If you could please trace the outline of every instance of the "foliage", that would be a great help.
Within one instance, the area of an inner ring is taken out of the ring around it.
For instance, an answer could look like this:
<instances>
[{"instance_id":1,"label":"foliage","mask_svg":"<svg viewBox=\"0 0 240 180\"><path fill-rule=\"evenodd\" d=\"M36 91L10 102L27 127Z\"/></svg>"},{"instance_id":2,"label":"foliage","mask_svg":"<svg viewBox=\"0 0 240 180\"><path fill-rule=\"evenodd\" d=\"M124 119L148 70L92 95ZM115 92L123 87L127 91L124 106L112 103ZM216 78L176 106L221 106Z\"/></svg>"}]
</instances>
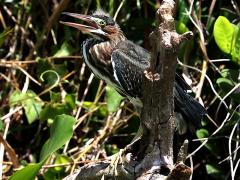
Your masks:
<instances>
[{"instance_id":1,"label":"foliage","mask_svg":"<svg viewBox=\"0 0 240 180\"><path fill-rule=\"evenodd\" d=\"M56 117L53 122L53 123L50 128L50 137L44 144L40 153L40 162L35 164L29 164L29 165L13 174L10 179L12 180L23 179L30 179L28 180L34 179L40 169L50 155L54 152L60 148L68 141L69 141L73 134L73 126L75 122L75 120L72 116L62 114L57 116ZM59 158L55 160L59 162Z\"/></svg>"},{"instance_id":2,"label":"foliage","mask_svg":"<svg viewBox=\"0 0 240 180\"><path fill-rule=\"evenodd\" d=\"M155 26L155 12L159 5L159 1L149 0L124 1L120 0L96 1L79 0L70 2L66 0L56 1L13 1L0 0L0 15L0 119L0 133L17 155L10 154L7 148L3 151L6 156L0 153L0 177L13 179L37 177L47 179L61 179L78 167L92 161L103 159L124 147L131 141L138 128L137 114L131 104L123 99L113 88L91 75L89 69L84 66L80 52L81 44L88 36L80 33L75 29L60 24L59 20L69 20L60 13L65 12L90 13L97 8L103 8L113 16L119 7L120 8L117 21L125 34L129 39L149 50L148 35ZM199 178L228 179L239 178L239 128L240 115L239 111L240 93L239 71L240 59L240 48L239 1L196 1L178 0L176 16L176 28L178 33L183 33L190 30L194 32L194 38L182 45L179 54L179 63L177 70L192 88L197 99L204 104L209 114L202 121L202 127L193 135L187 135L190 142L189 152L191 153L202 144L205 144L192 157L194 170L193 179ZM26 167L16 172L14 168ZM14 163L13 159L18 161L20 165ZM189 158L186 163L190 164Z\"/></svg>"},{"instance_id":3,"label":"foliage","mask_svg":"<svg viewBox=\"0 0 240 180\"><path fill-rule=\"evenodd\" d=\"M219 16L214 25L214 30L213 32L215 40L219 48L224 52L231 55L232 56L232 60L240 64L240 26L235 25L230 23L227 18L223 17L224 16Z\"/></svg>"}]
</instances>

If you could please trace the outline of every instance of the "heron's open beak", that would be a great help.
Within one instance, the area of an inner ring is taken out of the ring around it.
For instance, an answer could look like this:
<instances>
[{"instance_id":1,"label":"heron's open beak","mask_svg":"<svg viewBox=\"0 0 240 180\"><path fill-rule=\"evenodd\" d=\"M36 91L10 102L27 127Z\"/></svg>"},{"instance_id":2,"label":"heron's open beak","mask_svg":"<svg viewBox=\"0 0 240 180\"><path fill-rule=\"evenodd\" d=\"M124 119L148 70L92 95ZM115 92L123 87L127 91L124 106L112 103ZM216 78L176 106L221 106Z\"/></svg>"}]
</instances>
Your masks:
<instances>
[{"instance_id":1,"label":"heron's open beak","mask_svg":"<svg viewBox=\"0 0 240 180\"><path fill-rule=\"evenodd\" d=\"M106 35L106 34L98 25L92 16L88 15L85 15L73 13L64 12L62 14L73 17L77 19L81 20L89 24L87 25L71 22L67 22L61 21L59 22L65 25L79 29L81 32L90 34L99 35Z\"/></svg>"}]
</instances>

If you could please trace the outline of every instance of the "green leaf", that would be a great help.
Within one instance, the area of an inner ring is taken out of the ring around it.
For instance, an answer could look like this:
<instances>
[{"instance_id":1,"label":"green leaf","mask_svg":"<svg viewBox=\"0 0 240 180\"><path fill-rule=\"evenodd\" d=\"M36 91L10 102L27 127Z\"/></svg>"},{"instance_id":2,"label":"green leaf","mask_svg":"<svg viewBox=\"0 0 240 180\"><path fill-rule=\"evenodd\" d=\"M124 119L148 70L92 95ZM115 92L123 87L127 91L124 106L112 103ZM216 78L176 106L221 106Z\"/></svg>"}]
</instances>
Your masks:
<instances>
[{"instance_id":1,"label":"green leaf","mask_svg":"<svg viewBox=\"0 0 240 180\"><path fill-rule=\"evenodd\" d=\"M13 30L13 28L11 29L8 28L6 29L1 33L0 34L0 48L2 46L6 39L10 34Z\"/></svg>"},{"instance_id":2,"label":"green leaf","mask_svg":"<svg viewBox=\"0 0 240 180\"><path fill-rule=\"evenodd\" d=\"M50 98L51 102L60 102L61 100L61 93L60 92L56 92L50 91Z\"/></svg>"},{"instance_id":3,"label":"green leaf","mask_svg":"<svg viewBox=\"0 0 240 180\"><path fill-rule=\"evenodd\" d=\"M225 179L223 174L220 168L215 165L210 164L206 164L206 168L207 174L217 179Z\"/></svg>"},{"instance_id":4,"label":"green leaf","mask_svg":"<svg viewBox=\"0 0 240 180\"><path fill-rule=\"evenodd\" d=\"M44 163L45 162L39 162L41 163L34 164L30 164L24 168L18 171L11 176L9 180L34 180L35 177L41 168Z\"/></svg>"},{"instance_id":5,"label":"green leaf","mask_svg":"<svg viewBox=\"0 0 240 180\"><path fill-rule=\"evenodd\" d=\"M105 105L100 104L102 105L97 104L99 103L95 104L93 102L89 101L84 101L82 107L87 110L90 111L95 108L98 107L97 111L94 112L94 114L101 118L101 117L103 118L107 116L108 114L107 106Z\"/></svg>"},{"instance_id":6,"label":"green leaf","mask_svg":"<svg viewBox=\"0 0 240 180\"><path fill-rule=\"evenodd\" d=\"M216 82L224 91L226 91L230 90L235 86L234 82L229 79L225 78L218 78Z\"/></svg>"},{"instance_id":7,"label":"green leaf","mask_svg":"<svg viewBox=\"0 0 240 180\"><path fill-rule=\"evenodd\" d=\"M24 96L23 96L21 91L19 90L15 90L17 91L14 91L11 95L9 100L10 106L15 106L13 105L21 104L21 100L24 99Z\"/></svg>"},{"instance_id":8,"label":"green leaf","mask_svg":"<svg viewBox=\"0 0 240 180\"><path fill-rule=\"evenodd\" d=\"M40 162L35 164L31 164L13 174L10 178L10 180L17 180L21 179L28 180L33 180L49 156L54 152L60 148L68 141L69 141L73 134L73 126L75 122L75 118L71 117L73 116L66 115L62 115L56 116L52 125L50 128L50 137L46 142L43 147L40 154Z\"/></svg>"},{"instance_id":9,"label":"green leaf","mask_svg":"<svg viewBox=\"0 0 240 180\"><path fill-rule=\"evenodd\" d=\"M84 101L82 106L84 106L82 107L88 110L90 110L96 107L96 106L93 102L89 101Z\"/></svg>"},{"instance_id":10,"label":"green leaf","mask_svg":"<svg viewBox=\"0 0 240 180\"><path fill-rule=\"evenodd\" d=\"M206 167L207 173L210 174L219 173L220 171L215 167L213 165L207 164Z\"/></svg>"},{"instance_id":11,"label":"green leaf","mask_svg":"<svg viewBox=\"0 0 240 180\"><path fill-rule=\"evenodd\" d=\"M219 16L214 25L214 29L213 32L215 40L219 48L224 52L231 55L233 61L239 64L240 66L240 25L235 25L231 23L230 23L228 19L222 16Z\"/></svg>"},{"instance_id":12,"label":"green leaf","mask_svg":"<svg viewBox=\"0 0 240 180\"><path fill-rule=\"evenodd\" d=\"M40 77L42 74L43 73L48 70L53 69L53 65L50 60L51 59L43 58L36 58L37 64L37 68L36 72L38 77Z\"/></svg>"},{"instance_id":13,"label":"green leaf","mask_svg":"<svg viewBox=\"0 0 240 180\"><path fill-rule=\"evenodd\" d=\"M66 114L70 115L71 111L72 113L72 107L65 103L48 103L50 104L46 104L41 112L40 116L40 120L45 121L43 120L54 119L57 115Z\"/></svg>"},{"instance_id":14,"label":"green leaf","mask_svg":"<svg viewBox=\"0 0 240 180\"><path fill-rule=\"evenodd\" d=\"M176 8L178 9L177 13L178 13L176 17L178 17L178 21L183 23L186 24L189 22L189 18L187 14L185 13L187 8L188 8L188 6L185 0L179 0L177 4L178 7Z\"/></svg>"},{"instance_id":15,"label":"green leaf","mask_svg":"<svg viewBox=\"0 0 240 180\"><path fill-rule=\"evenodd\" d=\"M227 77L229 78L218 78L216 82L217 82L218 86L223 90L223 94L224 96L232 90L237 84L238 83L233 80L235 80L234 77L233 77L229 75ZM237 89L232 93L231 92L230 97L237 102L240 103L240 98L239 89Z\"/></svg>"},{"instance_id":16,"label":"green leaf","mask_svg":"<svg viewBox=\"0 0 240 180\"><path fill-rule=\"evenodd\" d=\"M60 155L58 154L57 156L54 164L56 165L61 164L65 164L69 163L69 157L68 157L65 155ZM61 167L54 167L54 170L57 171L61 171L63 169L62 165Z\"/></svg>"},{"instance_id":17,"label":"green leaf","mask_svg":"<svg viewBox=\"0 0 240 180\"><path fill-rule=\"evenodd\" d=\"M233 45L232 47L233 49L231 53L232 57L234 62L238 63L240 66L240 25L239 23L236 27L235 25L235 30L234 34Z\"/></svg>"},{"instance_id":18,"label":"green leaf","mask_svg":"<svg viewBox=\"0 0 240 180\"><path fill-rule=\"evenodd\" d=\"M47 85L48 87L53 86L57 86L60 81L60 77L58 73L56 71L52 70L48 70L44 71L41 75L40 78L43 82L46 81L47 83Z\"/></svg>"},{"instance_id":19,"label":"green leaf","mask_svg":"<svg viewBox=\"0 0 240 180\"><path fill-rule=\"evenodd\" d=\"M97 111L99 117L103 117L103 118L108 116L108 113L107 106L103 105L101 105Z\"/></svg>"},{"instance_id":20,"label":"green leaf","mask_svg":"<svg viewBox=\"0 0 240 180\"><path fill-rule=\"evenodd\" d=\"M117 146L118 145L112 144L114 145L106 144L105 147L104 147L108 155L112 155L117 153L118 151L119 153L119 150Z\"/></svg>"},{"instance_id":21,"label":"green leaf","mask_svg":"<svg viewBox=\"0 0 240 180\"><path fill-rule=\"evenodd\" d=\"M39 118L40 113L42 110L43 103L38 101L34 99L27 99L23 105L28 122L30 124L35 121L35 120Z\"/></svg>"},{"instance_id":22,"label":"green leaf","mask_svg":"<svg viewBox=\"0 0 240 180\"><path fill-rule=\"evenodd\" d=\"M73 126L75 122L75 118L74 118L71 116L63 114L64 115L59 115L54 119L54 123L52 125L50 129L50 137L44 145L41 151L40 156L40 160L42 161L46 159L50 155L58 149L60 148L72 137L73 133Z\"/></svg>"},{"instance_id":23,"label":"green leaf","mask_svg":"<svg viewBox=\"0 0 240 180\"><path fill-rule=\"evenodd\" d=\"M22 91L17 90L15 91L14 91L10 97L10 102L11 106L19 104L22 105L25 111L25 115L26 115L29 125L30 124L36 120L37 119L38 119L42 110L42 107L44 103L41 100L33 91L29 90L25 93L20 92Z\"/></svg>"},{"instance_id":24,"label":"green leaf","mask_svg":"<svg viewBox=\"0 0 240 180\"><path fill-rule=\"evenodd\" d=\"M1 120L0 123L0 132L4 132L5 126L4 121Z\"/></svg>"},{"instance_id":25,"label":"green leaf","mask_svg":"<svg viewBox=\"0 0 240 180\"><path fill-rule=\"evenodd\" d=\"M108 85L106 88L106 96L107 104L107 108L109 112L115 112L119 106L122 100L123 99L124 99L114 88Z\"/></svg>"},{"instance_id":26,"label":"green leaf","mask_svg":"<svg viewBox=\"0 0 240 180\"><path fill-rule=\"evenodd\" d=\"M196 134L199 139L202 138L208 137L209 136L209 132L205 129L200 129L198 130L197 130Z\"/></svg>"},{"instance_id":27,"label":"green leaf","mask_svg":"<svg viewBox=\"0 0 240 180\"><path fill-rule=\"evenodd\" d=\"M224 52L228 54L230 54L232 49L232 44L234 32L235 31L233 23L232 25L227 18L223 16L219 16L216 21L214 25L214 27L213 34L216 42L219 48Z\"/></svg>"},{"instance_id":28,"label":"green leaf","mask_svg":"<svg viewBox=\"0 0 240 180\"><path fill-rule=\"evenodd\" d=\"M177 33L182 34L189 31L188 27L182 22L177 21L179 22L176 23L176 27Z\"/></svg>"},{"instance_id":29,"label":"green leaf","mask_svg":"<svg viewBox=\"0 0 240 180\"><path fill-rule=\"evenodd\" d=\"M228 69L225 69L221 70L221 76L225 78L231 79L233 81L237 83L238 81L238 77L239 73L238 70Z\"/></svg>"},{"instance_id":30,"label":"green leaf","mask_svg":"<svg viewBox=\"0 0 240 180\"><path fill-rule=\"evenodd\" d=\"M69 73L67 69L68 69L67 65L64 63L62 64L56 64L54 65L54 69L58 74L61 78L62 77Z\"/></svg>"},{"instance_id":31,"label":"green leaf","mask_svg":"<svg viewBox=\"0 0 240 180\"><path fill-rule=\"evenodd\" d=\"M76 95L74 94L67 94L65 97L65 101L67 105L73 109L75 108L76 104Z\"/></svg>"},{"instance_id":32,"label":"green leaf","mask_svg":"<svg viewBox=\"0 0 240 180\"><path fill-rule=\"evenodd\" d=\"M43 176L44 176L44 180L55 180L59 178L56 177L57 173L52 171L50 168L47 172L45 172Z\"/></svg>"},{"instance_id":33,"label":"green leaf","mask_svg":"<svg viewBox=\"0 0 240 180\"><path fill-rule=\"evenodd\" d=\"M66 42L64 42L61 46L59 50L54 54L54 57L63 57L68 56L72 53L72 49L70 45Z\"/></svg>"},{"instance_id":34,"label":"green leaf","mask_svg":"<svg viewBox=\"0 0 240 180\"><path fill-rule=\"evenodd\" d=\"M209 142L204 145L213 155L217 157L218 151L219 150L216 150L217 145L215 141L214 143ZM196 134L199 139L205 138L209 137L209 133L207 129L202 129L204 128L197 130ZM205 140L201 140L202 142Z\"/></svg>"}]
</instances>

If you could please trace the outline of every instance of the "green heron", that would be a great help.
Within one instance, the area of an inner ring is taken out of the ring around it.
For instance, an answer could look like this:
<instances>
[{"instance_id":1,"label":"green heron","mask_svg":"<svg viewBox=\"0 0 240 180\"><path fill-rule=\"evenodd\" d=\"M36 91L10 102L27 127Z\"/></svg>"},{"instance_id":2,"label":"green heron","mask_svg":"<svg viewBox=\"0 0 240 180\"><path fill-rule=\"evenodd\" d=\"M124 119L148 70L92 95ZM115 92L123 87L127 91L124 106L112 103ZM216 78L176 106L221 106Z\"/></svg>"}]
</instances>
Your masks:
<instances>
[{"instance_id":1,"label":"green heron","mask_svg":"<svg viewBox=\"0 0 240 180\"><path fill-rule=\"evenodd\" d=\"M63 13L66 15L85 21L88 25L70 22L60 22L65 25L73 27L78 29L84 33L90 34L93 38L88 39L82 43L82 54L86 64L96 76L113 86L119 93L127 97L134 105L138 109L142 107L141 99L142 97L142 86L144 71L146 69L150 66L150 53L146 50L130 41L125 37L119 26L108 14L101 10L98 10L91 15L85 15L73 13ZM188 86L180 76L176 74L174 93L175 110L178 120L177 125L179 133L181 134L185 133L188 129L193 132L200 127L202 118L205 113L205 108L190 96L187 92Z\"/></svg>"}]
</instances>

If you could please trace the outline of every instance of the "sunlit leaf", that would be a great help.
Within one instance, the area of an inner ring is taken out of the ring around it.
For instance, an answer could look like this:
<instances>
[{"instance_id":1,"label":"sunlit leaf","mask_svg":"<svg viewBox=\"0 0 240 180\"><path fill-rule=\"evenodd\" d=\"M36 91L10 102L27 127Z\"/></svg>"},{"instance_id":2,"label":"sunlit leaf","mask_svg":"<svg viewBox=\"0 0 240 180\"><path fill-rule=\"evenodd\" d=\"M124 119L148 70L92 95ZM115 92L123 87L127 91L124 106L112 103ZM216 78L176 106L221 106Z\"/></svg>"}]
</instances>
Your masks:
<instances>
[{"instance_id":1,"label":"sunlit leaf","mask_svg":"<svg viewBox=\"0 0 240 180\"><path fill-rule=\"evenodd\" d=\"M235 25L232 25L226 17L220 16L219 16L216 21L214 25L214 28L213 32L215 40L219 48L224 52L230 54L232 50L232 46L234 31L235 31L234 26Z\"/></svg>"},{"instance_id":2,"label":"sunlit leaf","mask_svg":"<svg viewBox=\"0 0 240 180\"><path fill-rule=\"evenodd\" d=\"M41 168L44 163L45 162L39 162L41 163L34 164L30 164L24 168L14 173L10 178L10 180L33 180Z\"/></svg>"},{"instance_id":3,"label":"sunlit leaf","mask_svg":"<svg viewBox=\"0 0 240 180\"><path fill-rule=\"evenodd\" d=\"M232 56L232 60L240 65L240 25L235 25L229 22L229 21L226 17L222 16L219 16L216 21L214 25L214 29L213 32L215 40L219 48L224 52L231 55Z\"/></svg>"},{"instance_id":4,"label":"sunlit leaf","mask_svg":"<svg viewBox=\"0 0 240 180\"><path fill-rule=\"evenodd\" d=\"M227 91L231 89L235 86L234 82L229 79L225 78L218 78L217 81L217 83L222 89Z\"/></svg>"},{"instance_id":5,"label":"sunlit leaf","mask_svg":"<svg viewBox=\"0 0 240 180\"><path fill-rule=\"evenodd\" d=\"M10 97L9 100L11 106L18 105L16 104L20 104L22 103L20 102L26 98L25 95L24 96L20 90L17 90L13 92Z\"/></svg>"},{"instance_id":6,"label":"sunlit leaf","mask_svg":"<svg viewBox=\"0 0 240 180\"><path fill-rule=\"evenodd\" d=\"M35 120L39 118L40 114L40 113L42 110L43 103L40 101L38 101L34 98L30 99L27 99L23 104L23 105L27 119L29 123L30 124L35 121Z\"/></svg>"},{"instance_id":7,"label":"sunlit leaf","mask_svg":"<svg viewBox=\"0 0 240 180\"><path fill-rule=\"evenodd\" d=\"M71 55L72 51L72 49L70 45L66 42L64 42L61 46L59 50L54 54L54 57L63 57Z\"/></svg>"},{"instance_id":8,"label":"sunlit leaf","mask_svg":"<svg viewBox=\"0 0 240 180\"><path fill-rule=\"evenodd\" d=\"M89 110L95 107L94 103L90 101L84 101L83 104L83 108L84 108L88 110Z\"/></svg>"},{"instance_id":9,"label":"sunlit leaf","mask_svg":"<svg viewBox=\"0 0 240 180\"><path fill-rule=\"evenodd\" d=\"M238 70L230 69L223 69L221 72L221 76L225 78L227 78L235 82L239 81L238 80L239 71Z\"/></svg>"},{"instance_id":10,"label":"sunlit leaf","mask_svg":"<svg viewBox=\"0 0 240 180\"><path fill-rule=\"evenodd\" d=\"M101 105L97 111L98 115L101 117L106 117L108 114L107 106L103 105L105 106Z\"/></svg>"},{"instance_id":11,"label":"sunlit leaf","mask_svg":"<svg viewBox=\"0 0 240 180\"><path fill-rule=\"evenodd\" d=\"M54 163L55 165L62 164L60 165L67 164L68 164L70 160L68 159L70 158L65 155L60 155L58 154ZM62 167L56 167L58 166L54 167L54 170L56 171L60 171L64 168Z\"/></svg>"},{"instance_id":12,"label":"sunlit leaf","mask_svg":"<svg viewBox=\"0 0 240 180\"><path fill-rule=\"evenodd\" d=\"M235 25L235 29L233 43L233 49L231 53L233 60L234 61L240 65L240 22L236 27Z\"/></svg>"},{"instance_id":13,"label":"sunlit leaf","mask_svg":"<svg viewBox=\"0 0 240 180\"><path fill-rule=\"evenodd\" d=\"M40 156L40 160L42 161L44 160L50 155L58 149L62 147L72 136L73 132L73 126L75 122L75 120L72 116L66 115L62 114L64 115L59 115L54 119L54 123L52 125L50 129L50 137L44 145L41 151Z\"/></svg>"},{"instance_id":14,"label":"sunlit leaf","mask_svg":"<svg viewBox=\"0 0 240 180\"><path fill-rule=\"evenodd\" d=\"M44 121L44 120L53 119L55 118L55 116L63 114L68 114L69 116L72 111L72 109L68 104L64 103L49 103L47 104L46 104L41 112L40 117L40 119Z\"/></svg>"},{"instance_id":15,"label":"sunlit leaf","mask_svg":"<svg viewBox=\"0 0 240 180\"><path fill-rule=\"evenodd\" d=\"M211 176L212 177L213 177L217 179L224 179L224 177L220 168L215 165L207 164L206 163L206 168L207 174Z\"/></svg>"},{"instance_id":16,"label":"sunlit leaf","mask_svg":"<svg viewBox=\"0 0 240 180\"><path fill-rule=\"evenodd\" d=\"M109 112L115 112L119 106L123 98L113 87L109 86L107 86L106 89L106 96L107 104L107 108Z\"/></svg>"},{"instance_id":17,"label":"sunlit leaf","mask_svg":"<svg viewBox=\"0 0 240 180\"><path fill-rule=\"evenodd\" d=\"M217 143L215 142L212 143L208 142L204 145L210 152L210 153L217 157L218 153L219 153L219 149L216 149L217 145ZM209 137L209 133L207 129L202 128L202 129L197 130L196 134L199 139L203 139L201 140L203 143L204 139L204 138L208 138Z\"/></svg>"},{"instance_id":18,"label":"sunlit leaf","mask_svg":"<svg viewBox=\"0 0 240 180\"><path fill-rule=\"evenodd\" d=\"M35 164L31 164L13 174L10 179L11 180L23 180L21 179L28 180L33 180L49 156L54 152L60 148L68 141L69 141L73 134L73 126L75 122L75 118L71 117L73 116L66 115L62 115L56 116L52 125L50 128L50 137L46 142L43 147L40 154L40 162Z\"/></svg>"},{"instance_id":19,"label":"sunlit leaf","mask_svg":"<svg viewBox=\"0 0 240 180\"><path fill-rule=\"evenodd\" d=\"M176 25L176 29L179 34L182 34L189 31L189 30L185 24L181 22L177 22Z\"/></svg>"},{"instance_id":20,"label":"sunlit leaf","mask_svg":"<svg viewBox=\"0 0 240 180\"><path fill-rule=\"evenodd\" d=\"M17 104L22 105L25 111L25 114L29 123L30 124L40 117L40 112L41 114L43 104L44 104L41 100L33 91L29 90L25 93L20 92L22 91L17 90L15 91L14 91L10 97L10 103L12 106Z\"/></svg>"},{"instance_id":21,"label":"sunlit leaf","mask_svg":"<svg viewBox=\"0 0 240 180\"><path fill-rule=\"evenodd\" d=\"M199 129L199 131L198 129L196 133L198 138L201 139L199 138L204 138L209 136L209 132L205 129Z\"/></svg>"},{"instance_id":22,"label":"sunlit leaf","mask_svg":"<svg viewBox=\"0 0 240 180\"><path fill-rule=\"evenodd\" d=\"M65 97L65 101L68 106L73 109L75 108L76 104L76 95L74 94L67 94Z\"/></svg>"}]
</instances>

